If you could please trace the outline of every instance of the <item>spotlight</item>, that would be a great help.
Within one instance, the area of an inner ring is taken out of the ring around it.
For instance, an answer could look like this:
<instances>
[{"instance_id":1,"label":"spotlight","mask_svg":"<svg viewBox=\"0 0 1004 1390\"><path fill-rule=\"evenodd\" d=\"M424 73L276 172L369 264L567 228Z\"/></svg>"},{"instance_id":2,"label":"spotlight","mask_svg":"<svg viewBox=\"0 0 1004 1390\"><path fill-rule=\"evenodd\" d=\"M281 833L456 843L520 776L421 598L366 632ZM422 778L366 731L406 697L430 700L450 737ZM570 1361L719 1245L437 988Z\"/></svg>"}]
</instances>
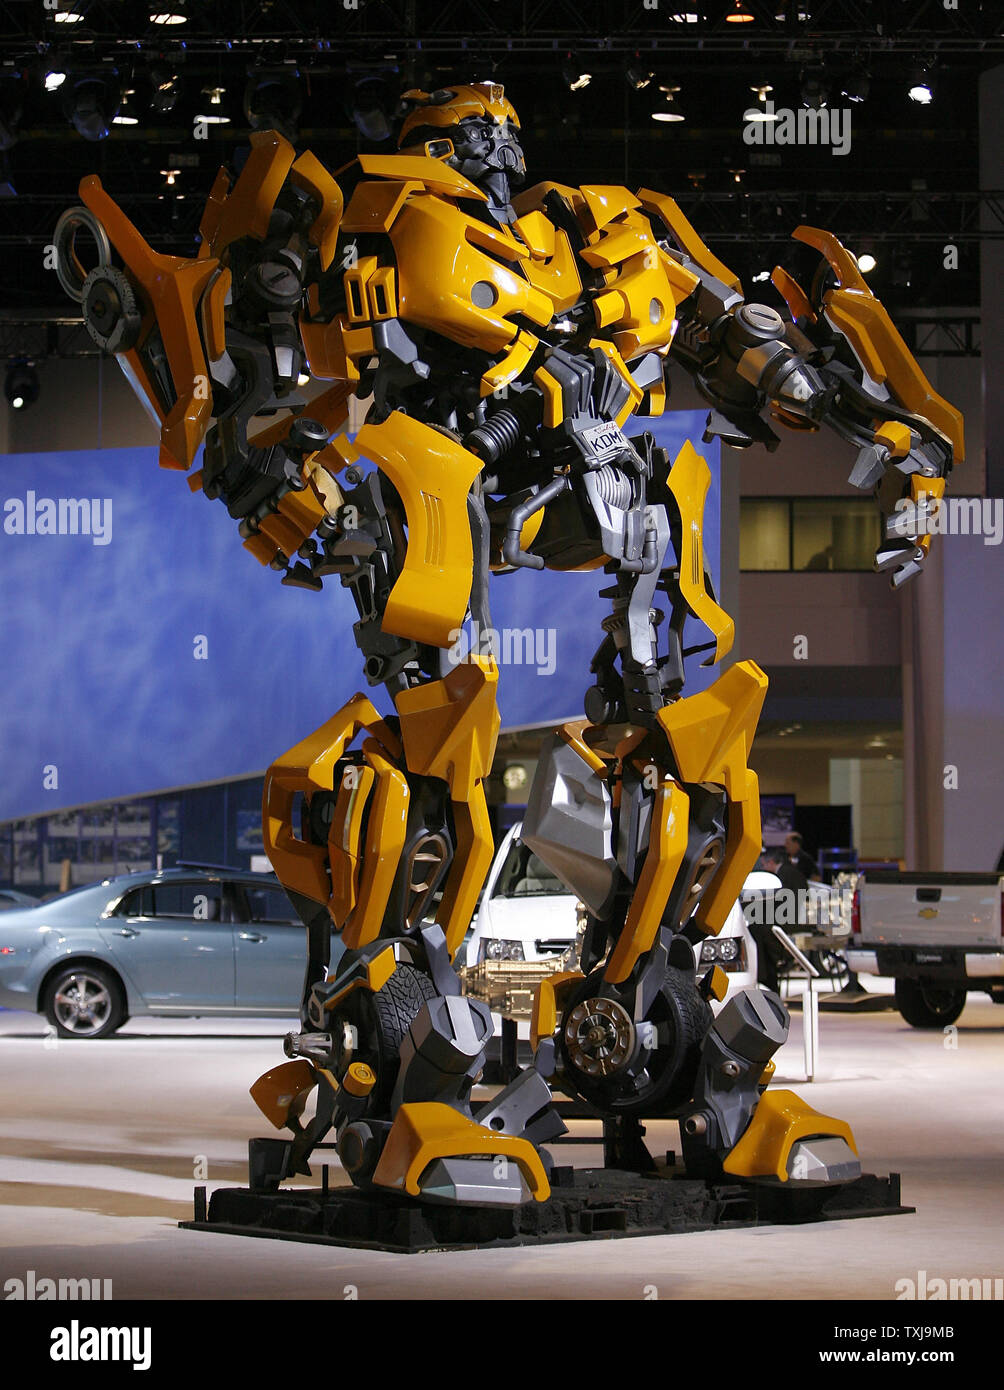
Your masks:
<instances>
[{"instance_id":1,"label":"spotlight","mask_svg":"<svg viewBox=\"0 0 1004 1390\"><path fill-rule=\"evenodd\" d=\"M671 22L683 24L683 23L694 24L699 22L701 16L697 13L692 11L682 11L671 14L670 18Z\"/></svg>"},{"instance_id":2,"label":"spotlight","mask_svg":"<svg viewBox=\"0 0 1004 1390\"><path fill-rule=\"evenodd\" d=\"M629 87L636 91L642 90L650 84L654 75L651 71L642 68L635 64L627 66L625 70L625 79Z\"/></svg>"},{"instance_id":3,"label":"spotlight","mask_svg":"<svg viewBox=\"0 0 1004 1390\"><path fill-rule=\"evenodd\" d=\"M665 123L674 122L681 122L685 120L685 116L675 104L674 98L681 88L677 86L660 86L659 91L665 95L665 105L657 106L652 112L652 120Z\"/></svg>"},{"instance_id":4,"label":"spotlight","mask_svg":"<svg viewBox=\"0 0 1004 1390\"><path fill-rule=\"evenodd\" d=\"M827 106L829 98L829 82L822 67L802 69L800 87L802 104L809 109L821 109Z\"/></svg>"},{"instance_id":5,"label":"spotlight","mask_svg":"<svg viewBox=\"0 0 1004 1390\"><path fill-rule=\"evenodd\" d=\"M203 88L203 95L210 98L203 111L196 115L195 122L209 124L229 124L230 118L223 110L222 99L225 94L226 89L222 87Z\"/></svg>"},{"instance_id":6,"label":"spotlight","mask_svg":"<svg viewBox=\"0 0 1004 1390\"><path fill-rule=\"evenodd\" d=\"M766 106L768 94L772 92L773 88L771 84L761 84L753 86L750 90L755 93L760 104L756 107L745 110L743 118L745 122L773 122L779 119L778 115L773 111L767 111Z\"/></svg>"},{"instance_id":7,"label":"spotlight","mask_svg":"<svg viewBox=\"0 0 1004 1390\"><path fill-rule=\"evenodd\" d=\"M120 110L113 118L113 124L126 125L135 125L139 123L130 100L136 94L133 88L122 89Z\"/></svg>"},{"instance_id":8,"label":"spotlight","mask_svg":"<svg viewBox=\"0 0 1004 1390\"><path fill-rule=\"evenodd\" d=\"M298 124L303 106L299 74L295 65L289 64L276 67L261 66L250 69L244 94L243 111L250 125L254 130L273 129L293 143L298 137Z\"/></svg>"},{"instance_id":9,"label":"spotlight","mask_svg":"<svg viewBox=\"0 0 1004 1390\"><path fill-rule=\"evenodd\" d=\"M97 142L107 138L111 124L119 109L120 95L117 83L118 73L112 68L97 70L83 70L69 75L62 85L64 113L80 135L88 141Z\"/></svg>"},{"instance_id":10,"label":"spotlight","mask_svg":"<svg viewBox=\"0 0 1004 1390\"><path fill-rule=\"evenodd\" d=\"M856 103L864 102L868 98L870 91L870 75L864 68L857 68L841 87L841 95L851 102Z\"/></svg>"},{"instance_id":11,"label":"spotlight","mask_svg":"<svg viewBox=\"0 0 1004 1390\"><path fill-rule=\"evenodd\" d=\"M60 24L74 25L82 21L90 4L90 0L58 0L54 9L52 16L55 23Z\"/></svg>"},{"instance_id":12,"label":"spotlight","mask_svg":"<svg viewBox=\"0 0 1004 1390\"><path fill-rule=\"evenodd\" d=\"M897 287L906 288L910 287L913 275L913 257L907 248L899 247L893 253L891 276L892 284Z\"/></svg>"},{"instance_id":13,"label":"spotlight","mask_svg":"<svg viewBox=\"0 0 1004 1390\"><path fill-rule=\"evenodd\" d=\"M9 365L6 375L4 392L6 398L12 409L17 410L26 409L38 399L40 385L36 369L26 361L19 361Z\"/></svg>"},{"instance_id":14,"label":"spotlight","mask_svg":"<svg viewBox=\"0 0 1004 1390\"><path fill-rule=\"evenodd\" d=\"M173 111L181 93L181 80L174 70L165 66L155 65L150 69L149 76L151 85L150 106L155 113L166 115Z\"/></svg>"},{"instance_id":15,"label":"spotlight","mask_svg":"<svg viewBox=\"0 0 1004 1390\"><path fill-rule=\"evenodd\" d=\"M56 68L46 72L44 79L44 84L46 91L51 92L58 90L64 84L66 77L65 71Z\"/></svg>"},{"instance_id":16,"label":"spotlight","mask_svg":"<svg viewBox=\"0 0 1004 1390\"><path fill-rule=\"evenodd\" d=\"M915 70L911 76L908 95L911 100L920 105L928 105L933 101L934 93L934 83L930 72L927 68L921 67Z\"/></svg>"},{"instance_id":17,"label":"spotlight","mask_svg":"<svg viewBox=\"0 0 1004 1390\"><path fill-rule=\"evenodd\" d=\"M753 22L755 17L748 7L743 2L743 0L733 0L732 8L726 16L726 21L732 23L746 23Z\"/></svg>"},{"instance_id":18,"label":"spotlight","mask_svg":"<svg viewBox=\"0 0 1004 1390\"><path fill-rule=\"evenodd\" d=\"M26 84L26 76L23 71L9 70L0 75L0 152L6 152L14 146L19 138Z\"/></svg>"},{"instance_id":19,"label":"spotlight","mask_svg":"<svg viewBox=\"0 0 1004 1390\"><path fill-rule=\"evenodd\" d=\"M869 252L863 252L857 259L858 269L864 274L868 274L876 268L877 262L873 254Z\"/></svg>"},{"instance_id":20,"label":"spotlight","mask_svg":"<svg viewBox=\"0 0 1004 1390\"><path fill-rule=\"evenodd\" d=\"M179 0L170 8L159 10L150 9L149 19L152 24L165 27L174 27L187 23L187 17Z\"/></svg>"},{"instance_id":21,"label":"spotlight","mask_svg":"<svg viewBox=\"0 0 1004 1390\"><path fill-rule=\"evenodd\" d=\"M346 104L347 113L364 139L372 143L384 143L392 137L392 115L397 105L397 69L375 67L370 69L358 68L348 73L351 84Z\"/></svg>"},{"instance_id":22,"label":"spotlight","mask_svg":"<svg viewBox=\"0 0 1004 1390\"><path fill-rule=\"evenodd\" d=\"M583 61L569 54L562 66L562 79L571 91L577 91L582 90L589 85L592 79L592 74L585 65Z\"/></svg>"}]
</instances>

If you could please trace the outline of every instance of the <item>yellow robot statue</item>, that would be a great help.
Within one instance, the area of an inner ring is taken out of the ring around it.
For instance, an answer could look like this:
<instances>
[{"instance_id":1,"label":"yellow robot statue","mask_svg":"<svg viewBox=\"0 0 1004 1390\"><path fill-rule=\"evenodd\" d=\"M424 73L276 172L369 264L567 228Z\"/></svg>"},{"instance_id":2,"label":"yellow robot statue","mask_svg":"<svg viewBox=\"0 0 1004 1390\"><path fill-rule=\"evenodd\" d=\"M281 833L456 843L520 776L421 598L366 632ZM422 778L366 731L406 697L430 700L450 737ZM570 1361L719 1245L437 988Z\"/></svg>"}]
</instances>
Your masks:
<instances>
[{"instance_id":1,"label":"yellow robot statue","mask_svg":"<svg viewBox=\"0 0 1004 1390\"><path fill-rule=\"evenodd\" d=\"M311 1149L333 1130L340 1160L357 1186L444 1202L514 1204L549 1197L547 1142L564 1130L551 1105L550 1081L610 1118L679 1117L688 1172L794 1185L844 1182L860 1173L851 1129L767 1084L789 1020L776 994L748 988L713 1016L709 1000L723 995L722 971L697 972L700 940L720 930L761 847L757 780L747 763L767 680L752 660L737 661L706 692L684 697L684 627L702 624L711 665L730 651L734 624L718 604L701 543L709 467L689 443L671 460L647 433L624 434L627 420L662 413L671 373L688 371L710 405L707 432L737 446L778 442L765 417L794 430L832 426L857 452L850 481L876 496L887 524L875 565L898 584L920 570L930 537L908 532L902 498L933 507L963 449L961 417L927 382L849 253L829 233L801 226L793 234L821 255L808 293L781 269L773 277L791 315L745 300L737 277L713 256L671 198L657 191L541 183L527 190L517 115L496 84L406 94L397 154L363 154L334 175L273 131L256 133L240 174L221 168L205 209L196 259L156 254L92 176L57 230L59 273L97 341L116 355L160 426L162 466L192 472L189 486L225 504L252 556L291 584L318 591L330 575L351 591L366 681L386 691L387 714L362 693L269 768L263 804L265 850L308 929L301 1030L251 1092L269 1120L290 1132L260 1186L305 1171ZM539 987L533 1018L534 1063L487 1105L470 1105L492 1027L488 1006L462 995L454 964L493 852L484 789L497 738L496 664L486 649L453 666L446 654L467 617L489 632L488 578L523 567L602 572L609 606L581 721L561 727L544 744L523 837L589 910L580 971L554 975ZM351 395L373 401L353 443L343 433ZM84 228L98 241L100 265L85 275L75 239ZM302 371L333 384L306 406L296 387ZM336 974L328 972L332 928L347 948Z\"/></svg>"}]
</instances>

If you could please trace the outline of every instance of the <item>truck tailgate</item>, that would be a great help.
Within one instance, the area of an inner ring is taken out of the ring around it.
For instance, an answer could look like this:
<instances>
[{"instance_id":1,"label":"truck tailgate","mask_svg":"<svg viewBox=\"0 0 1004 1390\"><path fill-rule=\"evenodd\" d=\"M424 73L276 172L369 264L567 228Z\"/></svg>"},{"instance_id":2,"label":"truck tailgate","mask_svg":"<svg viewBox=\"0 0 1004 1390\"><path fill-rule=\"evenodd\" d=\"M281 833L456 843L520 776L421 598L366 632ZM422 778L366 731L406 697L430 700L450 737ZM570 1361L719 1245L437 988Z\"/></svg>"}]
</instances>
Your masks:
<instances>
[{"instance_id":1,"label":"truck tailgate","mask_svg":"<svg viewBox=\"0 0 1004 1390\"><path fill-rule=\"evenodd\" d=\"M856 943L862 946L879 945L1001 947L1001 877L995 874L959 873L900 873L869 876L859 884L861 931Z\"/></svg>"}]
</instances>

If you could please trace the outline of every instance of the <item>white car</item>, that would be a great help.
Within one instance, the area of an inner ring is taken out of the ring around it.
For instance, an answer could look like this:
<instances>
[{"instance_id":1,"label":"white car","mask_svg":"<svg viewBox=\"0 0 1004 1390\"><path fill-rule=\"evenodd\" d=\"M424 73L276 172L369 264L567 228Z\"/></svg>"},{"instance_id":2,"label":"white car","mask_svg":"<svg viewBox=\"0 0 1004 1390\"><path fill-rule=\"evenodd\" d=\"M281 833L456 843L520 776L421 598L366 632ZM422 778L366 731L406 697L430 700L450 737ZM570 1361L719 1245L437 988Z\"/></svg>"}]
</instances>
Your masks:
<instances>
[{"instance_id":1,"label":"white car","mask_svg":"<svg viewBox=\"0 0 1004 1390\"><path fill-rule=\"evenodd\" d=\"M576 897L520 839L521 823L508 831L498 850L490 870L467 947L465 979L466 991L490 1002L496 1037L500 1036L503 1016L516 1020L518 1041L528 1044L530 1018L535 989L540 980L557 971L578 968L577 945L581 905ZM719 964L729 975L729 995L757 981L756 947L737 902L720 934L701 943L700 966L705 970ZM774 886L779 882L770 874L753 874L749 880L771 880ZM768 887L758 882L753 887Z\"/></svg>"}]
</instances>

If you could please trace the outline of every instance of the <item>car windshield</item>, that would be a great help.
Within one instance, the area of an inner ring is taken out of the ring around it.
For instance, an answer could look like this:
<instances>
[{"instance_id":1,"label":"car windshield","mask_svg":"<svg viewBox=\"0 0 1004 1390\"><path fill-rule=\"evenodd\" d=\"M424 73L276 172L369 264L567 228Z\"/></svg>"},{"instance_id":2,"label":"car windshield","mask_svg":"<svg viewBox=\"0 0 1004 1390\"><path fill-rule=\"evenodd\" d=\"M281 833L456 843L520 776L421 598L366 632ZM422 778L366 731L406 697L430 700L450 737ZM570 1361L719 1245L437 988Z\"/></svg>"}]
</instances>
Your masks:
<instances>
[{"instance_id":1,"label":"car windshield","mask_svg":"<svg viewBox=\"0 0 1004 1390\"><path fill-rule=\"evenodd\" d=\"M492 897L510 899L524 897L569 895L569 890L535 854L519 840L513 840L493 892Z\"/></svg>"}]
</instances>

